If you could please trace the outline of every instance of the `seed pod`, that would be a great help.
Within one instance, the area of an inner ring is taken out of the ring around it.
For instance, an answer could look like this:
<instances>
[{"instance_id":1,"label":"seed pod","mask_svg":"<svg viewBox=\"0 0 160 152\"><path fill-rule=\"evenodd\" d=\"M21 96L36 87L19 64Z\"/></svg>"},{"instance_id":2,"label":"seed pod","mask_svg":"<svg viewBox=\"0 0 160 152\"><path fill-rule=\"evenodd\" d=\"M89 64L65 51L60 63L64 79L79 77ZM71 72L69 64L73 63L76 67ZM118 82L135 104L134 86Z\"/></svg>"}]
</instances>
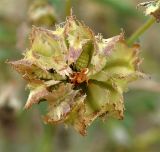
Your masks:
<instances>
[{"instance_id":1,"label":"seed pod","mask_svg":"<svg viewBox=\"0 0 160 152\"><path fill-rule=\"evenodd\" d=\"M31 44L30 49L26 51L24 59L10 63L28 82L28 86L30 93L25 108L28 109L34 104L38 103L42 100L48 102L48 112L44 117L45 123L52 124L65 123L73 126L80 134L85 135L87 127L98 117L103 118L110 116L119 119L123 119L124 106L123 99L123 94L127 89L128 83L137 79L142 75L139 69L140 60L138 56L139 48L138 46L128 47L125 42L123 33L108 39L104 39L100 34L97 36L86 26L77 20L73 15L67 18L65 23L57 26L55 31L48 30L43 28L38 28L34 27L30 36Z\"/></svg>"}]
</instances>

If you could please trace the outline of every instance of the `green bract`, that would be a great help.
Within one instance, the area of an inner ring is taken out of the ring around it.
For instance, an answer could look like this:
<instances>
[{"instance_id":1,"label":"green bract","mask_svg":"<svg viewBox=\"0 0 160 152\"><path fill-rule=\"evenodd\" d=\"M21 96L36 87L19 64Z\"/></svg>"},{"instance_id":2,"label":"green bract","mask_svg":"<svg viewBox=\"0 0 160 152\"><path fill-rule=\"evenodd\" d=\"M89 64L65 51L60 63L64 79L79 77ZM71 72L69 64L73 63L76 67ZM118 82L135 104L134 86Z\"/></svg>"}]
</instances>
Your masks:
<instances>
[{"instance_id":1,"label":"green bract","mask_svg":"<svg viewBox=\"0 0 160 152\"><path fill-rule=\"evenodd\" d=\"M24 59L10 63L28 82L28 87L30 90L30 94L27 102L25 106L26 109L30 108L33 104L38 104L41 100L45 100L48 104L48 112L44 117L44 122L54 124L63 123L72 125L79 132L84 136L86 133L86 128L98 117L104 118L108 116L114 117L118 119L123 119L124 106L123 99L123 92L127 90L128 83L135 80L142 75L139 70L139 66L140 60L138 56L139 50L139 46L135 45L132 47L128 47L125 43L123 33L117 36L107 39L105 39L100 35L95 36L91 29L90 29L82 23L77 20L74 16L70 16L63 25L57 25L55 31L52 31L41 28L34 27L30 36L31 46L24 55Z\"/></svg>"}]
</instances>

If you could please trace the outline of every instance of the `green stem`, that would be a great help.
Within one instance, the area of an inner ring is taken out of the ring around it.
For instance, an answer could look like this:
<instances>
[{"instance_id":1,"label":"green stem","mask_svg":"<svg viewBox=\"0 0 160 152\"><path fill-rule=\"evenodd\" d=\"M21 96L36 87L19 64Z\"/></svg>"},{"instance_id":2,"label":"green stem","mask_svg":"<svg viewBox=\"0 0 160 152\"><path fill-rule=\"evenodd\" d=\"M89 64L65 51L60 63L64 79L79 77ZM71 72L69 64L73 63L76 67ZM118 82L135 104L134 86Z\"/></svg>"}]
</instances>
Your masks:
<instances>
[{"instance_id":1,"label":"green stem","mask_svg":"<svg viewBox=\"0 0 160 152\"><path fill-rule=\"evenodd\" d=\"M71 0L66 0L66 13L65 11L67 17L68 16L71 14Z\"/></svg>"},{"instance_id":2,"label":"green stem","mask_svg":"<svg viewBox=\"0 0 160 152\"><path fill-rule=\"evenodd\" d=\"M127 43L128 45L132 45L141 35L155 23L156 19L154 18L150 18L145 24L144 22L144 26L143 24L135 33L132 34L134 35L130 35L132 36L128 39Z\"/></svg>"}]
</instances>

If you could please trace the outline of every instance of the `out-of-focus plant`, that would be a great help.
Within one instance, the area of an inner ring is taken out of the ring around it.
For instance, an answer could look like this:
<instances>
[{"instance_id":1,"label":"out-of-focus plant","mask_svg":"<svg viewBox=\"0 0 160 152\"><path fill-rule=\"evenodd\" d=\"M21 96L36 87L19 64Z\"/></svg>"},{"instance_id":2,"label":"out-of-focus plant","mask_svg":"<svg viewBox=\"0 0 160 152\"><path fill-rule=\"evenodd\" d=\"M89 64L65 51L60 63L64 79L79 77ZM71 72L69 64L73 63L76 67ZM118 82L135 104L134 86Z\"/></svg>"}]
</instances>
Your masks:
<instances>
[{"instance_id":1,"label":"out-of-focus plant","mask_svg":"<svg viewBox=\"0 0 160 152\"><path fill-rule=\"evenodd\" d=\"M17 114L20 112L21 106L20 100L18 98L18 90L16 86L16 83L11 82L11 83L5 85L1 85L0 92L0 126L5 132L7 136L7 138L11 138L16 136L13 136L15 131L16 121Z\"/></svg>"},{"instance_id":2,"label":"out-of-focus plant","mask_svg":"<svg viewBox=\"0 0 160 152\"><path fill-rule=\"evenodd\" d=\"M93 0L96 2L103 4L107 6L110 6L117 11L122 14L126 16L133 16L131 17L139 15L132 5L131 5L130 1L126 0L122 0L122 3L117 2L117 0ZM126 13L127 12L129 13Z\"/></svg>"},{"instance_id":3,"label":"out-of-focus plant","mask_svg":"<svg viewBox=\"0 0 160 152\"><path fill-rule=\"evenodd\" d=\"M54 25L57 19L54 8L52 7L54 6L49 5L49 3L48 2L43 0L44 1L40 0L37 0L33 3L32 3L29 9L28 14L28 19L31 25L42 26L49 27Z\"/></svg>"}]
</instances>

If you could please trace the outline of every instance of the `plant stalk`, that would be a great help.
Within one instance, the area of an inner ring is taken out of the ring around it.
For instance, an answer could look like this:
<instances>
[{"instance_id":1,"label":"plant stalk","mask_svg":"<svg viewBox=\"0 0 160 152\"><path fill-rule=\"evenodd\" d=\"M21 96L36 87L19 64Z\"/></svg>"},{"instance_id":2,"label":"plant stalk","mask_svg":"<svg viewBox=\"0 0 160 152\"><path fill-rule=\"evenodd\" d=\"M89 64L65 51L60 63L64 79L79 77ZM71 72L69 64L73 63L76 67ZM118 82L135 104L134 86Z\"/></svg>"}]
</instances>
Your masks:
<instances>
[{"instance_id":1,"label":"plant stalk","mask_svg":"<svg viewBox=\"0 0 160 152\"><path fill-rule=\"evenodd\" d=\"M65 11L66 15L66 16L70 16L71 14L71 0L66 0L66 13Z\"/></svg>"},{"instance_id":2,"label":"plant stalk","mask_svg":"<svg viewBox=\"0 0 160 152\"><path fill-rule=\"evenodd\" d=\"M137 31L133 33L129 39L128 38L127 43L129 46L133 45L136 40L148 29L156 22L156 19L154 18L150 18L147 22L142 25Z\"/></svg>"}]
</instances>

